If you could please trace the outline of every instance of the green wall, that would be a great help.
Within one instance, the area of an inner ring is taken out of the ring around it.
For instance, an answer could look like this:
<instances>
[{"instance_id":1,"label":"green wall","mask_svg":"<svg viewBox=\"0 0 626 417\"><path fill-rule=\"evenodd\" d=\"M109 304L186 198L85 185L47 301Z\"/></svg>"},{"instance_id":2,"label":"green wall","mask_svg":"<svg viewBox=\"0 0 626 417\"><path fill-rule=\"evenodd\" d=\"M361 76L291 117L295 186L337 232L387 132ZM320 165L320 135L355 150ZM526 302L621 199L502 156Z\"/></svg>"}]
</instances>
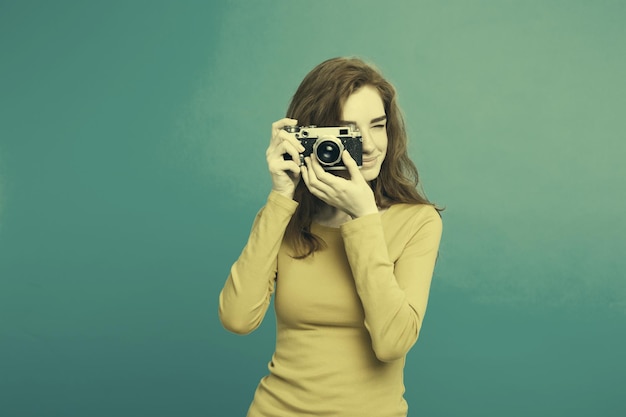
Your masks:
<instances>
[{"instance_id":1,"label":"green wall","mask_svg":"<svg viewBox=\"0 0 626 417\"><path fill-rule=\"evenodd\" d=\"M0 2L0 416L134 416L243 416L273 351L275 323L270 314L259 330L244 338L224 331L217 317L217 295L245 241L253 218L271 187L264 160L271 122L282 117L299 80L316 64L332 56L357 55L374 62L397 87L410 132L410 151L419 168L428 197L445 207L444 234L426 321L419 341L409 355L405 376L411 416L626 416L626 377L625 192L626 2L620 1L354 1L82 2Z\"/></svg>"}]
</instances>

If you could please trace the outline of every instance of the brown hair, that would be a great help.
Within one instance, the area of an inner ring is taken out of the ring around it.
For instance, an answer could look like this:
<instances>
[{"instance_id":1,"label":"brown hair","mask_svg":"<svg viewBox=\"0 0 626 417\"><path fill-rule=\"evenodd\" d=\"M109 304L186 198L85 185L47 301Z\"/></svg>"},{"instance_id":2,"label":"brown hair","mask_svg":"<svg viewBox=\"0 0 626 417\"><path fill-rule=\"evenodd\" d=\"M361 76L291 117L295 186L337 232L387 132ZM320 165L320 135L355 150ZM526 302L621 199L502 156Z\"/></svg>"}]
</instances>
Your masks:
<instances>
[{"instance_id":1,"label":"brown hair","mask_svg":"<svg viewBox=\"0 0 626 417\"><path fill-rule=\"evenodd\" d=\"M349 96L360 88L366 85L374 87L380 94L387 118L388 149L378 177L370 182L378 207L386 208L396 203L431 204L423 194L418 191L419 181L418 171L407 154L407 136L404 121L396 100L396 91L377 69L358 58L334 58L323 62L306 75L291 100L286 116L298 120L298 125L337 126L341 118L343 105ZM293 258L304 258L323 248L325 242L311 232L311 222L324 203L310 193L303 181L299 182L293 198L300 203L288 226L285 237L294 250Z\"/></svg>"}]
</instances>

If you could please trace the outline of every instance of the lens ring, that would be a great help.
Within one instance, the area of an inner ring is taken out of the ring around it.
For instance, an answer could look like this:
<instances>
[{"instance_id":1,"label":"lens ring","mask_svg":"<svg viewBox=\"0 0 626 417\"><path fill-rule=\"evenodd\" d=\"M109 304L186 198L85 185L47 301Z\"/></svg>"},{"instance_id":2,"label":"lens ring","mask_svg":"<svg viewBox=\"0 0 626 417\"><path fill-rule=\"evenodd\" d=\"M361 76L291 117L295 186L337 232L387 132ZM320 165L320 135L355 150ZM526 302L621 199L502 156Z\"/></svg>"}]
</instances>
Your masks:
<instances>
[{"instance_id":1,"label":"lens ring","mask_svg":"<svg viewBox=\"0 0 626 417\"><path fill-rule=\"evenodd\" d=\"M321 136L315 143L313 147L313 152L319 162L323 165L330 166L334 165L341 160L341 156L344 149L342 142L337 138L333 136Z\"/></svg>"}]
</instances>

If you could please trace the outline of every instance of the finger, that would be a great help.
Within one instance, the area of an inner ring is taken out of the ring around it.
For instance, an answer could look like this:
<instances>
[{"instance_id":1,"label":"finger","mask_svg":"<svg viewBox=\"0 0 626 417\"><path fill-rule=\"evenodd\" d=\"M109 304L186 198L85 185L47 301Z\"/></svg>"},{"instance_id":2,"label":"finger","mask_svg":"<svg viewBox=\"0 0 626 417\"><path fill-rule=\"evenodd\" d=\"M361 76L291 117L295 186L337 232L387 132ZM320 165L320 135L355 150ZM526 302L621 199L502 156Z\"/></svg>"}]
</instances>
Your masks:
<instances>
[{"instance_id":1,"label":"finger","mask_svg":"<svg viewBox=\"0 0 626 417\"><path fill-rule=\"evenodd\" d=\"M333 192L333 188L329 186L327 182L321 180L319 175L325 176L327 175L331 176L333 175L326 173L320 166L319 169L314 168L314 164L320 164L310 157L306 157L305 162L307 169L306 171L307 173L309 188L312 192L315 190L323 194L328 195Z\"/></svg>"},{"instance_id":2,"label":"finger","mask_svg":"<svg viewBox=\"0 0 626 417\"><path fill-rule=\"evenodd\" d=\"M350 153L345 149L342 154L342 160L348 171L350 175L350 179L352 180L360 178L363 178L361 171L360 171L356 162L352 157Z\"/></svg>"},{"instance_id":3,"label":"finger","mask_svg":"<svg viewBox=\"0 0 626 417\"><path fill-rule=\"evenodd\" d=\"M287 126L296 126L298 121L295 119L288 118L284 118L272 123L272 132L271 136L273 140L281 130L283 132L283 128Z\"/></svg>"},{"instance_id":4,"label":"finger","mask_svg":"<svg viewBox=\"0 0 626 417\"><path fill-rule=\"evenodd\" d=\"M272 123L272 130L278 130L282 129L286 126L293 126L297 124L298 120L296 119L286 118L284 118Z\"/></svg>"},{"instance_id":5,"label":"finger","mask_svg":"<svg viewBox=\"0 0 626 417\"><path fill-rule=\"evenodd\" d=\"M317 179L327 185L333 186L337 184L338 177L325 171L323 167L319 161L315 158L309 158L309 164L315 175Z\"/></svg>"},{"instance_id":6,"label":"finger","mask_svg":"<svg viewBox=\"0 0 626 417\"><path fill-rule=\"evenodd\" d=\"M326 201L326 197L322 191L316 186L316 180L314 174L311 169L304 165L300 166L301 172L301 177L304 181L307 188L312 195L322 200L322 201Z\"/></svg>"},{"instance_id":7,"label":"finger","mask_svg":"<svg viewBox=\"0 0 626 417\"><path fill-rule=\"evenodd\" d=\"M313 175L309 169L306 164L301 166L300 167L301 173L301 177L310 193L319 198L320 197L320 193L318 189L312 184L311 178Z\"/></svg>"},{"instance_id":8,"label":"finger","mask_svg":"<svg viewBox=\"0 0 626 417\"><path fill-rule=\"evenodd\" d=\"M284 130L281 130L277 135L277 139L281 141L285 141L291 143L295 149L296 149L300 152L304 152L305 148L304 147L301 143L296 137L294 133L290 133Z\"/></svg>"},{"instance_id":9,"label":"finger","mask_svg":"<svg viewBox=\"0 0 626 417\"><path fill-rule=\"evenodd\" d=\"M308 171L306 165L304 165L300 166L300 167L301 176L305 183L305 184L310 191Z\"/></svg>"},{"instance_id":10,"label":"finger","mask_svg":"<svg viewBox=\"0 0 626 417\"><path fill-rule=\"evenodd\" d=\"M295 162L291 160L284 160L281 162L277 162L273 165L274 171L275 172L281 171L286 172L291 172L297 176L301 174L301 168L298 163Z\"/></svg>"},{"instance_id":11,"label":"finger","mask_svg":"<svg viewBox=\"0 0 626 417\"><path fill-rule=\"evenodd\" d=\"M287 154L291 156L291 160L295 162L298 166L300 163L300 155L299 150L295 148L291 142L287 141L281 141L276 147L272 148L268 148L268 152L267 155L268 159L275 159L284 160L284 154Z\"/></svg>"},{"instance_id":12,"label":"finger","mask_svg":"<svg viewBox=\"0 0 626 417\"><path fill-rule=\"evenodd\" d=\"M271 139L270 144L267 150L267 154L275 152L276 148L277 147L284 143L289 143L292 147L296 149L296 152L304 152L305 148L303 147L301 143L295 136L295 134L282 130L281 130ZM296 161L300 158L295 158Z\"/></svg>"}]
</instances>

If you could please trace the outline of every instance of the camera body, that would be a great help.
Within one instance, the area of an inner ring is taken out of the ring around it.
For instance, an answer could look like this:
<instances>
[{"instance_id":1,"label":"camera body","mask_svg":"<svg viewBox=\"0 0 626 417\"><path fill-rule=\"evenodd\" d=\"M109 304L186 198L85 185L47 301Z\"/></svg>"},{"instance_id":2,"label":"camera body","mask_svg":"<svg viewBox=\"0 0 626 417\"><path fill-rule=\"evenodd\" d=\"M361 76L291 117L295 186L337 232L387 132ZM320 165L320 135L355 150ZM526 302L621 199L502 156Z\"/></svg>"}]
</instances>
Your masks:
<instances>
[{"instance_id":1,"label":"camera body","mask_svg":"<svg viewBox=\"0 0 626 417\"><path fill-rule=\"evenodd\" d=\"M302 126L287 126L283 129L295 135L305 149L300 155L300 163L304 164L304 157L313 155L320 163L325 170L347 170L344 164L341 157L343 150L347 150L360 168L362 165L362 136L356 126L351 125L349 126L332 127ZM289 154L284 154L284 159L292 159Z\"/></svg>"}]
</instances>

